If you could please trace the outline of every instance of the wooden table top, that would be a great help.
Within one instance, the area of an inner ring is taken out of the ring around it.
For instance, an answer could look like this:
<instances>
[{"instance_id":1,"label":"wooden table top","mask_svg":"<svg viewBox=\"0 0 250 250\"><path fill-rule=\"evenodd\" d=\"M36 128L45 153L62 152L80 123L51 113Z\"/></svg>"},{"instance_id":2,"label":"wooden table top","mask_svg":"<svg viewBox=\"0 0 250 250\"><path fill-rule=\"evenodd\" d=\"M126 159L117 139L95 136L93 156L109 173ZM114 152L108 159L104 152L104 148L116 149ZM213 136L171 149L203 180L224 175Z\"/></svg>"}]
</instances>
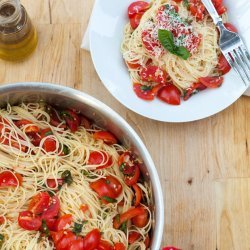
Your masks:
<instances>
[{"instance_id":1,"label":"wooden table top","mask_svg":"<svg viewBox=\"0 0 250 250\"><path fill-rule=\"evenodd\" d=\"M69 86L83 91L99 99L117 111L135 129L142 139L150 152L155 163L160 177L165 199L165 228L162 246L173 245L186 250L216 250L246 250L250 249L250 154L249 150L250 132L250 97L242 97L234 104L224 111L207 119L189 123L175 124L158 122L147 119L128 110L112 97L102 84L96 73L89 53L80 49L81 40L89 19L94 0L22 0L38 31L39 39L38 47L33 55L23 62L15 63L0 61L0 83L4 84L13 82L32 81L50 82Z\"/></svg>"}]
</instances>

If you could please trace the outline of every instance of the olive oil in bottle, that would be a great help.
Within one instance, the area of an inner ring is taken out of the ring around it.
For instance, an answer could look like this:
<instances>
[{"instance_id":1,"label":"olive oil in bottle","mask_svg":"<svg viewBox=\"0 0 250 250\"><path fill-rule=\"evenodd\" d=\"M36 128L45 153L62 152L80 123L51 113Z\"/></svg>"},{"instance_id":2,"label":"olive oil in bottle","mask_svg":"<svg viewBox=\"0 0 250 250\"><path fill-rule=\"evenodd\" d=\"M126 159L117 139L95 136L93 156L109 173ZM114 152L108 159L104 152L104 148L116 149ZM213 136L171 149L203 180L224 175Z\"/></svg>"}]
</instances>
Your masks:
<instances>
[{"instance_id":1,"label":"olive oil in bottle","mask_svg":"<svg viewBox=\"0 0 250 250\"><path fill-rule=\"evenodd\" d=\"M24 7L21 5L19 0L0 0L0 58L5 60L14 61L18 61L23 59L31 54L35 49L37 45L37 34L35 29Z\"/></svg>"}]
</instances>

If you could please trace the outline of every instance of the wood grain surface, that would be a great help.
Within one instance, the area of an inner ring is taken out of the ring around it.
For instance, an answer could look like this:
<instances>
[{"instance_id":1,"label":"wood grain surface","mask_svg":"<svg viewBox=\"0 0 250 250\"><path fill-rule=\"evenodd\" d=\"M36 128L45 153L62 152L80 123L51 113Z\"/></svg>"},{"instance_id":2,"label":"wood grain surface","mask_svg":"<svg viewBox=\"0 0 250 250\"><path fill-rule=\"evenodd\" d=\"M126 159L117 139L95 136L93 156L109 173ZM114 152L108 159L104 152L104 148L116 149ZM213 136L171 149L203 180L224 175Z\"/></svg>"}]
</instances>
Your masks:
<instances>
[{"instance_id":1,"label":"wood grain surface","mask_svg":"<svg viewBox=\"0 0 250 250\"><path fill-rule=\"evenodd\" d=\"M142 138L154 160L161 180L165 202L165 228L162 246L173 245L184 250L250 250L250 159L249 155L250 139L250 97L242 97L233 105L224 111L207 119L189 123L175 124L158 122L147 119L126 109L112 97L102 84L95 71L89 53L80 49L81 39L89 19L94 0L22 0L38 31L39 39L38 47L33 55L23 62L15 63L0 61L0 84L16 82L33 81L50 82L69 86L83 91L99 99L114 109L129 122Z\"/></svg>"}]
</instances>

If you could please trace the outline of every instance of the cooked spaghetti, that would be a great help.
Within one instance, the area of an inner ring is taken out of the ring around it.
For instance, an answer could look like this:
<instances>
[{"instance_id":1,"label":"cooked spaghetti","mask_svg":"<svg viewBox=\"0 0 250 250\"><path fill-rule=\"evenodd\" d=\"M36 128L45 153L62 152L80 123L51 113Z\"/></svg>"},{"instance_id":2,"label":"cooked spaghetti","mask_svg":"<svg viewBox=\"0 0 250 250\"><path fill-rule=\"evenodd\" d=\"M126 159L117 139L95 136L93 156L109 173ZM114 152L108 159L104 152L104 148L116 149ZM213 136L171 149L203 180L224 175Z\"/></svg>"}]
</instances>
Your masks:
<instances>
[{"instance_id":1,"label":"cooked spaghetti","mask_svg":"<svg viewBox=\"0 0 250 250\"><path fill-rule=\"evenodd\" d=\"M230 68L225 59L221 57L218 42L219 35L215 25L202 4L200 0L152 0L150 4L142 1L135 2L130 5L128 9L128 14L130 21L125 27L123 40L121 50L129 71L131 79L134 85L134 90L138 97L148 100L153 100L156 95L162 100L170 104L181 104L178 100L182 95L186 101L192 94L209 87L219 87L222 83L223 79L220 75L228 72ZM226 21L225 8L221 1L213 0L215 6L223 16L223 20Z\"/></svg>"},{"instance_id":2,"label":"cooked spaghetti","mask_svg":"<svg viewBox=\"0 0 250 250\"><path fill-rule=\"evenodd\" d=\"M151 189L149 184L143 180L139 167L142 163L140 159L117 142L115 136L109 132L101 129L80 114L73 110L58 110L44 103L24 103L18 106L8 106L0 111L0 249L72 249L147 249L149 245L149 235L152 223L150 207L151 203ZM91 243L90 237L94 238L95 243Z\"/></svg>"}]
</instances>

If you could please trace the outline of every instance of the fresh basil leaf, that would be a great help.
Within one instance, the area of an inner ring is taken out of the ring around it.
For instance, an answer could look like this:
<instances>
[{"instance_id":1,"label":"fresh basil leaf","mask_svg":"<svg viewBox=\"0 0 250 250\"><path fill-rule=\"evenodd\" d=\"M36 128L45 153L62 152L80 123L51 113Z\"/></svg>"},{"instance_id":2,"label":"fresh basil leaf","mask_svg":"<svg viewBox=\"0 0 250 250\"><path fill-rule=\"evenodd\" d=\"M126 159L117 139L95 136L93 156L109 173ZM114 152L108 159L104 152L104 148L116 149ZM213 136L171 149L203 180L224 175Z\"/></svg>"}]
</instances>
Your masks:
<instances>
[{"instance_id":1,"label":"fresh basil leaf","mask_svg":"<svg viewBox=\"0 0 250 250\"><path fill-rule=\"evenodd\" d=\"M69 148L65 145L63 145L63 151L64 155L68 155L70 152Z\"/></svg>"},{"instance_id":2,"label":"fresh basil leaf","mask_svg":"<svg viewBox=\"0 0 250 250\"><path fill-rule=\"evenodd\" d=\"M184 59L185 60L187 60L191 55L189 51L183 46L179 46L181 47L176 47L175 52L176 55Z\"/></svg>"},{"instance_id":3,"label":"fresh basil leaf","mask_svg":"<svg viewBox=\"0 0 250 250\"><path fill-rule=\"evenodd\" d=\"M87 222L83 223L79 223L75 222L74 225L72 232L76 234L77 235L81 233L82 231L83 225Z\"/></svg>"},{"instance_id":4,"label":"fresh basil leaf","mask_svg":"<svg viewBox=\"0 0 250 250\"><path fill-rule=\"evenodd\" d=\"M73 180L71 173L69 170L65 170L61 175L61 177L65 180L63 181L69 185L72 184Z\"/></svg>"},{"instance_id":5,"label":"fresh basil leaf","mask_svg":"<svg viewBox=\"0 0 250 250\"><path fill-rule=\"evenodd\" d=\"M186 7L188 10L190 7L190 5L188 0L183 0L183 4L185 8Z\"/></svg>"},{"instance_id":6,"label":"fresh basil leaf","mask_svg":"<svg viewBox=\"0 0 250 250\"><path fill-rule=\"evenodd\" d=\"M0 248L1 248L4 242L4 235L2 234L0 234Z\"/></svg>"},{"instance_id":7,"label":"fresh basil leaf","mask_svg":"<svg viewBox=\"0 0 250 250\"><path fill-rule=\"evenodd\" d=\"M103 199L110 203L114 203L118 201L117 200L107 196L102 196L102 200Z\"/></svg>"},{"instance_id":8,"label":"fresh basil leaf","mask_svg":"<svg viewBox=\"0 0 250 250\"><path fill-rule=\"evenodd\" d=\"M50 232L45 220L42 220L42 224L41 229L42 233L46 234L44 235L48 237L50 234Z\"/></svg>"},{"instance_id":9,"label":"fresh basil leaf","mask_svg":"<svg viewBox=\"0 0 250 250\"><path fill-rule=\"evenodd\" d=\"M150 86L143 85L140 87L142 91L148 91L152 90L152 87Z\"/></svg>"},{"instance_id":10,"label":"fresh basil leaf","mask_svg":"<svg viewBox=\"0 0 250 250\"><path fill-rule=\"evenodd\" d=\"M158 32L158 38L163 47L169 51L170 53L174 53L175 48L174 39L173 35L171 31L159 29Z\"/></svg>"},{"instance_id":11,"label":"fresh basil leaf","mask_svg":"<svg viewBox=\"0 0 250 250\"><path fill-rule=\"evenodd\" d=\"M122 223L119 229L125 233L126 235L127 231L127 221L123 222L125 223Z\"/></svg>"}]
</instances>

